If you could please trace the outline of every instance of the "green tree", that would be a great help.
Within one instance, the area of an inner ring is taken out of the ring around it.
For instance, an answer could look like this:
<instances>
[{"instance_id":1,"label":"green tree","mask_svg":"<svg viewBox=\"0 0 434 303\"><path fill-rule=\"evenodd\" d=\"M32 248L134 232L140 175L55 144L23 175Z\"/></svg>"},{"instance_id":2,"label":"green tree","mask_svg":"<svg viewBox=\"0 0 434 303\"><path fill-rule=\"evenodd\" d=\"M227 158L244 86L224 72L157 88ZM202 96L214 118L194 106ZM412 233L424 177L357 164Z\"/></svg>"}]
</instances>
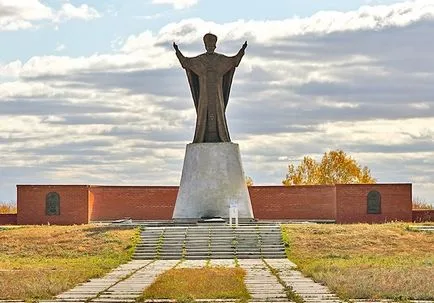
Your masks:
<instances>
[{"instance_id":1,"label":"green tree","mask_svg":"<svg viewBox=\"0 0 434 303\"><path fill-rule=\"evenodd\" d=\"M285 179L281 182L286 186L297 185L334 184L367 184L376 183L376 179L371 176L370 171L368 167L363 167L354 159L341 150L325 152L320 162L315 161L314 159L306 155L298 166L291 164L288 167L288 172Z\"/></svg>"}]
</instances>

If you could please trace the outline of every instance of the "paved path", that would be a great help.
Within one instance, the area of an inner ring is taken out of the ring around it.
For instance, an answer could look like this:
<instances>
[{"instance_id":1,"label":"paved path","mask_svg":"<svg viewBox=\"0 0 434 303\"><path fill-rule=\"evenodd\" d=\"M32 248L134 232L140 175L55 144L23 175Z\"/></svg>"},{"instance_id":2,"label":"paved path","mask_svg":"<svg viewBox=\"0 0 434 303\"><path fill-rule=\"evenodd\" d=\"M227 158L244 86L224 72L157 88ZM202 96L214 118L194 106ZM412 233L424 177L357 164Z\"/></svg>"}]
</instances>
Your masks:
<instances>
[{"instance_id":1,"label":"paved path","mask_svg":"<svg viewBox=\"0 0 434 303\"><path fill-rule=\"evenodd\" d=\"M277 270L277 274L284 285L289 288L305 302L337 303L343 302L325 286L315 282L311 279L303 276L300 272L295 270L296 266L294 263L284 259L266 259L265 262L271 267Z\"/></svg>"},{"instance_id":2,"label":"paved path","mask_svg":"<svg viewBox=\"0 0 434 303\"><path fill-rule=\"evenodd\" d=\"M134 260L117 268L104 277L91 280L57 296L55 300L49 301L40 301L45 303L54 302L94 302L107 303L111 302L124 303L135 302L135 299L139 297L145 288L149 286L157 276L176 265L179 261L174 260L156 261L142 261Z\"/></svg>"},{"instance_id":3,"label":"paved path","mask_svg":"<svg viewBox=\"0 0 434 303\"><path fill-rule=\"evenodd\" d=\"M59 303L63 302L88 303L94 302L103 303L133 303L141 294L145 288L149 286L158 275L171 268L198 268L206 266L216 266L233 267L238 266L234 259L212 259L210 260L185 260L181 262L177 260L163 260L149 261L134 260L115 269L104 277L91 280L59 295L53 300L40 301L46 303ZM237 264L246 270L246 286L252 297L251 302L271 303L276 302L294 302L288 298L293 298L294 293L305 303L336 303L341 302L328 288L305 277L295 269L296 265L286 259L239 259ZM235 302L235 300L208 300L204 299L197 302ZM366 300L352 300L353 303L373 303L375 302ZM149 300L146 302L176 302L172 300ZM393 301L383 300L374 303L391 303ZM434 303L433 301L411 301L421 303ZM18 301L0 301L1 303Z\"/></svg>"},{"instance_id":4,"label":"paved path","mask_svg":"<svg viewBox=\"0 0 434 303\"><path fill-rule=\"evenodd\" d=\"M93 279L86 283L77 286L72 289L65 292L57 296L56 299L67 302L68 301L89 301L99 296L99 294L109 289L118 283L123 279L133 274L139 270L143 268L153 262L149 261L132 261L128 263L120 266L105 276L101 278Z\"/></svg>"},{"instance_id":5,"label":"paved path","mask_svg":"<svg viewBox=\"0 0 434 303\"><path fill-rule=\"evenodd\" d=\"M250 300L257 302L257 301L266 302L291 302L286 295L284 286L280 284L278 280L270 271L264 262L260 259L242 259L238 261L240 266L246 270L246 274L245 283L248 290L251 295L252 299Z\"/></svg>"},{"instance_id":6,"label":"paved path","mask_svg":"<svg viewBox=\"0 0 434 303\"><path fill-rule=\"evenodd\" d=\"M156 261L138 270L126 279L119 282L106 290L96 298L89 302L135 302L135 299L140 296L145 288L152 284L152 283L157 276L176 265L179 261L168 260L164 261Z\"/></svg>"},{"instance_id":7,"label":"paved path","mask_svg":"<svg viewBox=\"0 0 434 303\"><path fill-rule=\"evenodd\" d=\"M176 268L201 268L206 266L208 261L206 260L185 260L177 264Z\"/></svg>"}]
</instances>

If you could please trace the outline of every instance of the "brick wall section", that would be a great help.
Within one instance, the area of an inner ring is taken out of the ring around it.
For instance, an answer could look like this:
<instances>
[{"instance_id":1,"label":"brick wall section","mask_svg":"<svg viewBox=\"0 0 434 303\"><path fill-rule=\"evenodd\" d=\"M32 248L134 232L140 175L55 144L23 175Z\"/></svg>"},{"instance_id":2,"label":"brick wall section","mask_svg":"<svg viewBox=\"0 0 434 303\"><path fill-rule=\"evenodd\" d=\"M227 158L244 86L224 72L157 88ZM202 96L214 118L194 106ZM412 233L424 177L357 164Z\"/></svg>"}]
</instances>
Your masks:
<instances>
[{"instance_id":1,"label":"brick wall section","mask_svg":"<svg viewBox=\"0 0 434 303\"><path fill-rule=\"evenodd\" d=\"M321 185L319 186L293 186L289 187L281 186L255 186L249 187L249 191L255 218L260 219L290 219L311 220L318 219L335 220L336 214L335 202L336 194L334 186Z\"/></svg>"},{"instance_id":2,"label":"brick wall section","mask_svg":"<svg viewBox=\"0 0 434 303\"><path fill-rule=\"evenodd\" d=\"M123 219L127 217L139 220L169 220L172 216L178 190L178 186L100 186L48 185L18 185L17 190L18 224L81 224L93 221ZM375 184L369 185L306 186L285 187L281 186L254 186L249 188L255 218L262 219L335 220L339 223L347 223L366 222L371 223L398 220L412 222L411 184ZM60 216L45 216L45 201L47 193L52 191L60 193ZM367 214L367 193L374 189L380 191L382 198L382 214Z\"/></svg>"},{"instance_id":3,"label":"brick wall section","mask_svg":"<svg viewBox=\"0 0 434 303\"><path fill-rule=\"evenodd\" d=\"M89 223L92 219L92 215L94 211L95 207L95 196L93 191L89 188L88 191L88 221Z\"/></svg>"},{"instance_id":4,"label":"brick wall section","mask_svg":"<svg viewBox=\"0 0 434 303\"><path fill-rule=\"evenodd\" d=\"M336 223L356 223L360 222L371 223L381 223L395 220L408 222L412 222L412 184L367 184L365 185L336 185L336 204L337 208ZM381 214L367 214L367 195L372 190L377 190L381 195Z\"/></svg>"},{"instance_id":5,"label":"brick wall section","mask_svg":"<svg viewBox=\"0 0 434 303\"><path fill-rule=\"evenodd\" d=\"M413 218L413 222L434 222L434 210L428 210L418 209L412 211Z\"/></svg>"},{"instance_id":6,"label":"brick wall section","mask_svg":"<svg viewBox=\"0 0 434 303\"><path fill-rule=\"evenodd\" d=\"M178 191L178 186L91 186L90 191L93 196L93 205L90 210L90 220L96 221L120 219L128 217L133 219L144 220L168 220L172 218L173 211Z\"/></svg>"},{"instance_id":7,"label":"brick wall section","mask_svg":"<svg viewBox=\"0 0 434 303\"><path fill-rule=\"evenodd\" d=\"M0 226L3 225L16 225L17 223L17 214L0 214Z\"/></svg>"},{"instance_id":8,"label":"brick wall section","mask_svg":"<svg viewBox=\"0 0 434 303\"><path fill-rule=\"evenodd\" d=\"M133 219L152 220L171 220L178 190L177 186L167 187L151 186L147 187L133 186L91 186L89 202L94 204L90 209L90 220L94 221L119 219L129 217ZM259 186L249 188L254 213L256 218L261 219L335 219L335 192L333 186L306 186L294 187L272 186Z\"/></svg>"},{"instance_id":9,"label":"brick wall section","mask_svg":"<svg viewBox=\"0 0 434 303\"><path fill-rule=\"evenodd\" d=\"M85 185L17 185L17 207L18 213L17 220L17 224L21 225L28 224L53 224L62 225L83 224L88 223L88 190L89 186ZM50 192L57 192L60 196L60 215L49 216L45 215L45 209L46 195Z\"/></svg>"}]
</instances>

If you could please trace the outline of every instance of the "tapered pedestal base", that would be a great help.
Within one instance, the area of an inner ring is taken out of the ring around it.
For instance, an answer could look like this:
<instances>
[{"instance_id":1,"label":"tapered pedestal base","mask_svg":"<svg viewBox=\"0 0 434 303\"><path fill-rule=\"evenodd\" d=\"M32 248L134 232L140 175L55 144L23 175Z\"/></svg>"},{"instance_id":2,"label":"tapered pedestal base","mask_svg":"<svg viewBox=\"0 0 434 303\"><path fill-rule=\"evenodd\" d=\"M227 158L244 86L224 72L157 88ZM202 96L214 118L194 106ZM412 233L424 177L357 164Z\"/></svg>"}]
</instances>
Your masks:
<instances>
[{"instance_id":1,"label":"tapered pedestal base","mask_svg":"<svg viewBox=\"0 0 434 303\"><path fill-rule=\"evenodd\" d=\"M237 203L239 218L244 219L253 219L253 213L249 193L246 185L238 144L232 143L193 143L187 145L180 186L173 215L173 219L178 220L193 220L205 217L216 217L229 218L229 206Z\"/></svg>"}]
</instances>

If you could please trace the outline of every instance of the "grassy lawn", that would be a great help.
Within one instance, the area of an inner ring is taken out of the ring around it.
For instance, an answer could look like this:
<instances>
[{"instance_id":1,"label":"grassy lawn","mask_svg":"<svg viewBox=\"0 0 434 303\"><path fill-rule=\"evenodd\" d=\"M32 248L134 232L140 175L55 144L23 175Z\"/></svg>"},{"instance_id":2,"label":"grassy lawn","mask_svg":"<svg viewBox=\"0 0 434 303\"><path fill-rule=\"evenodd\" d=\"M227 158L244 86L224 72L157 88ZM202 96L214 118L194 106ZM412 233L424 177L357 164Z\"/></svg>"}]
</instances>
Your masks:
<instances>
[{"instance_id":1,"label":"grassy lawn","mask_svg":"<svg viewBox=\"0 0 434 303\"><path fill-rule=\"evenodd\" d=\"M40 299L47 299L91 278L101 276L122 263L127 262L130 258L138 238L138 232L134 229L115 229L88 225L80 226L35 226L0 230L0 299L19 299L23 300Z\"/></svg>"},{"instance_id":2,"label":"grassy lawn","mask_svg":"<svg viewBox=\"0 0 434 303\"><path fill-rule=\"evenodd\" d=\"M240 268L208 267L202 268L171 269L159 276L145 291L140 301L147 299L175 299L182 302L193 302L194 299L226 299L230 298L234 299L247 300L250 296L244 284L245 271Z\"/></svg>"},{"instance_id":3,"label":"grassy lawn","mask_svg":"<svg viewBox=\"0 0 434 303\"><path fill-rule=\"evenodd\" d=\"M434 279L434 233L408 231L407 224L397 223L375 225L362 224L348 225L316 225L312 224L304 225L283 225L283 231L285 242L289 244L288 251L289 258L297 264L302 272L315 280L325 283L342 298L361 298L370 299L387 298L399 300L414 299L434 300L434 288L432 283Z\"/></svg>"}]
</instances>

